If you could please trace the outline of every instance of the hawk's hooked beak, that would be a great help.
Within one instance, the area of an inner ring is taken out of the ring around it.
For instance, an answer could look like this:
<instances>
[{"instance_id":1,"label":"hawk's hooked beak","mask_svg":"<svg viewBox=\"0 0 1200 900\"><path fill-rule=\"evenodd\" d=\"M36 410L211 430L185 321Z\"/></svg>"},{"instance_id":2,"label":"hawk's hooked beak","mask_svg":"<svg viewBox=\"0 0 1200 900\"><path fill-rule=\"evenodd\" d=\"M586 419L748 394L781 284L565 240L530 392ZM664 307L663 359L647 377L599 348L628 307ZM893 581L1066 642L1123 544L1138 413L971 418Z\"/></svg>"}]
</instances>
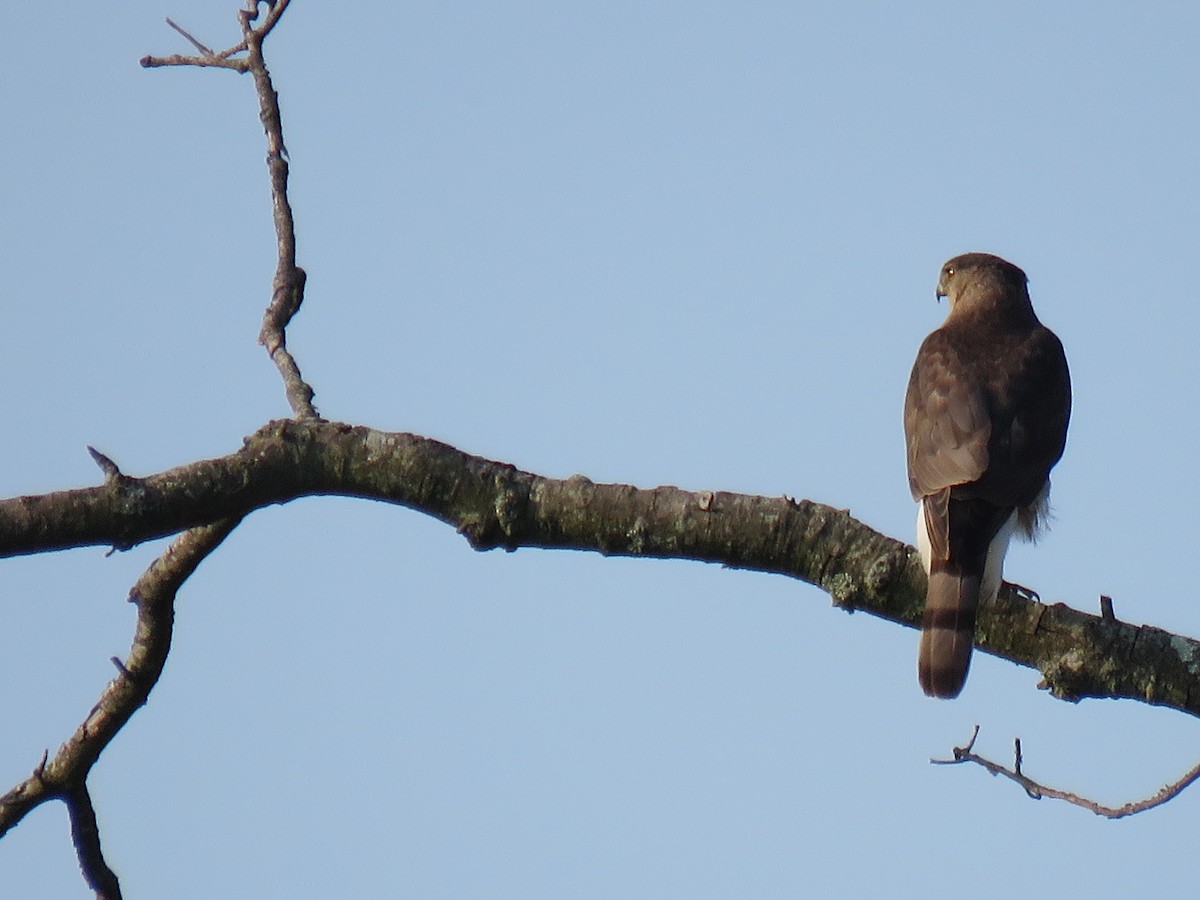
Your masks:
<instances>
[{"instance_id":1,"label":"hawk's hooked beak","mask_svg":"<svg viewBox=\"0 0 1200 900\"><path fill-rule=\"evenodd\" d=\"M935 298L939 303L941 299L948 296L948 287L946 274L943 272L937 283L935 290Z\"/></svg>"}]
</instances>

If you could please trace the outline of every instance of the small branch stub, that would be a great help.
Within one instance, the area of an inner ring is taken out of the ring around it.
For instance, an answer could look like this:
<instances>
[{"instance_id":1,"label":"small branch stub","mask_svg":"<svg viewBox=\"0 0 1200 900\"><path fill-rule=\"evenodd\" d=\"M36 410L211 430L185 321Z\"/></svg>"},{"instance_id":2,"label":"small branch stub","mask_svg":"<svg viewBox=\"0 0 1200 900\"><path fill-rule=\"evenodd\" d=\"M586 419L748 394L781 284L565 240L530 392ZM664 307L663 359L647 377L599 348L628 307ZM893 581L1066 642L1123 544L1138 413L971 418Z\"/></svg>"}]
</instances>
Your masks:
<instances>
[{"instance_id":1,"label":"small branch stub","mask_svg":"<svg viewBox=\"0 0 1200 900\"><path fill-rule=\"evenodd\" d=\"M109 484L121 482L125 477L113 460L106 455L89 445L87 449L90 455L103 472L105 477L105 482Z\"/></svg>"},{"instance_id":2,"label":"small branch stub","mask_svg":"<svg viewBox=\"0 0 1200 900\"><path fill-rule=\"evenodd\" d=\"M1101 616L1104 621L1111 622L1116 621L1112 597L1105 595L1100 595L1100 602Z\"/></svg>"}]
</instances>

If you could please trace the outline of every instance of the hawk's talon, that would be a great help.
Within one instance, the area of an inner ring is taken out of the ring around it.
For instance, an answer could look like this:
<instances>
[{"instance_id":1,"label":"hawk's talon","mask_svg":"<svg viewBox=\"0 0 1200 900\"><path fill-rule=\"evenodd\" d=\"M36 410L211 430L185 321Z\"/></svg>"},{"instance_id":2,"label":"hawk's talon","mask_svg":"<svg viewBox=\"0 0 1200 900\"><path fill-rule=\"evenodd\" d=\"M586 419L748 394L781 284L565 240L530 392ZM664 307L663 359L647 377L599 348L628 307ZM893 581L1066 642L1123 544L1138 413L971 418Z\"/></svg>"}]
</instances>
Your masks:
<instances>
[{"instance_id":1,"label":"hawk's talon","mask_svg":"<svg viewBox=\"0 0 1200 900\"><path fill-rule=\"evenodd\" d=\"M1040 595L1034 590L1016 583L1005 581L1004 584L1016 595L1020 598L1028 601L1040 603Z\"/></svg>"}]
</instances>

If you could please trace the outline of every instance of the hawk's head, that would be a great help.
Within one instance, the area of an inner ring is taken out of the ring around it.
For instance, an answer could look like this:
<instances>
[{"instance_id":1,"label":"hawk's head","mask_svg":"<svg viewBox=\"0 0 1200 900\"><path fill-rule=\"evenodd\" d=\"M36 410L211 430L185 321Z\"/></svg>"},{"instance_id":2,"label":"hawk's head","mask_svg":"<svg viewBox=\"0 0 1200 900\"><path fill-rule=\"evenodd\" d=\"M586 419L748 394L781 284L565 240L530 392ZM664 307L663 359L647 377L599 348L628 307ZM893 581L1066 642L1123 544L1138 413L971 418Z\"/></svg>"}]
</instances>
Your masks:
<instances>
[{"instance_id":1,"label":"hawk's head","mask_svg":"<svg viewBox=\"0 0 1200 900\"><path fill-rule=\"evenodd\" d=\"M984 253L973 252L957 256L947 261L942 268L936 290L936 298L948 297L952 311L964 291L971 286L998 289L1004 292L1015 291L1017 296L1026 296L1027 276L1019 267L995 255Z\"/></svg>"}]
</instances>

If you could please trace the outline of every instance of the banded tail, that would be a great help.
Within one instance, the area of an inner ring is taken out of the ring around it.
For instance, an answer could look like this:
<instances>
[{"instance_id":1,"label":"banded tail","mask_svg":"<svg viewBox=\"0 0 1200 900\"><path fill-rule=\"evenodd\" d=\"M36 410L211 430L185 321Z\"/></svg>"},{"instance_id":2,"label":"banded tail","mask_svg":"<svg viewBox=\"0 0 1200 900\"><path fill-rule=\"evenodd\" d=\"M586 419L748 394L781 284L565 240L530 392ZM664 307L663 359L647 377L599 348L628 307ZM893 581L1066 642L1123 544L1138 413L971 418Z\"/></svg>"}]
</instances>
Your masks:
<instances>
[{"instance_id":1,"label":"banded tail","mask_svg":"<svg viewBox=\"0 0 1200 900\"><path fill-rule=\"evenodd\" d=\"M918 655L918 674L921 687L928 696L948 699L956 697L960 692L967 677L974 640L975 623L980 600L982 576L948 569L942 569L930 573Z\"/></svg>"}]
</instances>

